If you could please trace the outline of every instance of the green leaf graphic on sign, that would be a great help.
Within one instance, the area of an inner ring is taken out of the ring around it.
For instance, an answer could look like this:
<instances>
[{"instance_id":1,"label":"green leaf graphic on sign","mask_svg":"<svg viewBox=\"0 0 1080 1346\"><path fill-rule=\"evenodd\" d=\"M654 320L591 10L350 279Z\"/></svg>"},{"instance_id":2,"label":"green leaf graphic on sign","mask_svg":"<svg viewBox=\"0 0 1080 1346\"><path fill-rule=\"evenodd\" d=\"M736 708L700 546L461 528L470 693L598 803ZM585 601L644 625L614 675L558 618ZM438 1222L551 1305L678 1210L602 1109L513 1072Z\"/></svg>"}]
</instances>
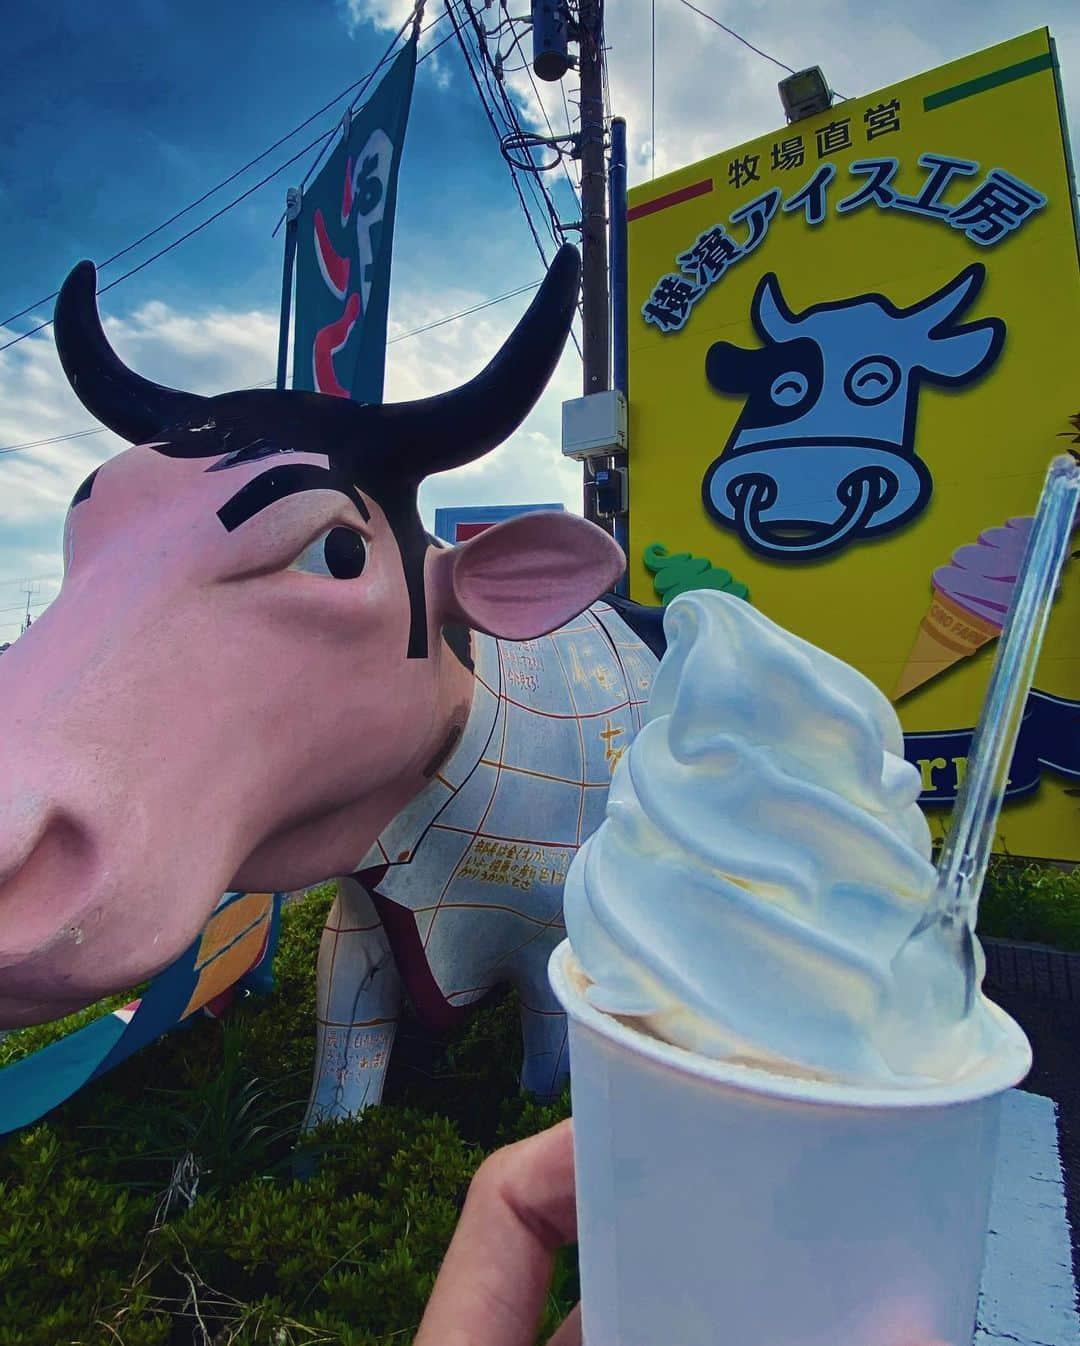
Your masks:
<instances>
[{"instance_id":1,"label":"green leaf graphic on sign","mask_svg":"<svg viewBox=\"0 0 1080 1346\"><path fill-rule=\"evenodd\" d=\"M727 569L715 566L706 558L694 556L687 552L671 554L663 543L653 542L646 547L643 556L644 565L653 573L653 586L664 605L679 594L696 589L715 589L751 601L748 587L735 579Z\"/></svg>"}]
</instances>

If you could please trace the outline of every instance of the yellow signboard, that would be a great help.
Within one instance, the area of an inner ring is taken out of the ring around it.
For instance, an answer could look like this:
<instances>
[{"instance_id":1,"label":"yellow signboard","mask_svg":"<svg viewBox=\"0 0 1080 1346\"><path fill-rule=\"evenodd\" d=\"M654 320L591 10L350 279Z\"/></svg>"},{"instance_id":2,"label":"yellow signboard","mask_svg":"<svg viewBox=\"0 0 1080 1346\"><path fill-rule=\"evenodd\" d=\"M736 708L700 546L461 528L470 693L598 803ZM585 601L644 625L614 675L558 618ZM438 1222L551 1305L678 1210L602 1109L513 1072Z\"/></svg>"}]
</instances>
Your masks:
<instances>
[{"instance_id":1,"label":"yellow signboard","mask_svg":"<svg viewBox=\"0 0 1080 1346\"><path fill-rule=\"evenodd\" d=\"M1052 41L1044 28L863 98L842 101L822 114L633 190L629 202L630 500L631 594L655 603L654 574L664 553L690 553L718 586L741 582L764 613L861 669L897 702L911 758L923 773L926 806L954 801L1020 557L1048 461L1071 441L1061 437L1080 408L1080 274L1072 180ZM1080 569L1072 561L1056 606L1015 757L999 845L1015 854L1080 859Z\"/></svg>"}]
</instances>

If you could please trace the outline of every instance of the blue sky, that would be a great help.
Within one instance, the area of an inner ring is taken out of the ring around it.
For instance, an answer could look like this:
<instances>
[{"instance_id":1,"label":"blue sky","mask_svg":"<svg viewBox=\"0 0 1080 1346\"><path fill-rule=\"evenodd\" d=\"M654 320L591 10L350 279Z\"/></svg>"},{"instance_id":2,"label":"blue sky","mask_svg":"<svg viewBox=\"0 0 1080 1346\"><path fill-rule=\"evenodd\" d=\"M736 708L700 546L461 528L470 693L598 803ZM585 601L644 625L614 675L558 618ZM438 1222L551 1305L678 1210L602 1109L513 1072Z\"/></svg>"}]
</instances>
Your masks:
<instances>
[{"instance_id":1,"label":"blue sky","mask_svg":"<svg viewBox=\"0 0 1080 1346\"><path fill-rule=\"evenodd\" d=\"M224 178L373 67L411 8L411 0L232 0L127 0L108 7L58 0L45 7L5 6L6 74L9 117L0 167L0 320L53 291L76 259L108 257ZM459 51L452 41L420 66L400 186L390 333L393 337L540 278L541 264ZM310 154L204 231L102 297L106 325L121 354L148 376L204 392L254 384L273 375L282 247L271 235L287 185L300 180ZM695 0L695 4L793 67L820 62L836 87L853 96L1047 22L1058 39L1075 139L1080 118L1080 16L1073 0L1033 5L1020 0L914 0L903 6L878 0ZM781 72L676 0L657 0L656 170L660 173L770 130L781 122L775 86ZM34 577L34 605L48 601L59 580L59 537L66 500L90 467L122 446L106 433L0 456L0 642L17 634L21 578ZM579 391L580 365L571 349L541 406L509 444L484 462L428 484L421 502L429 519L435 505L579 498L577 470L558 451L559 405ZM457 383L483 365L528 301L525 295L389 347L387 398L430 394ZM48 330L0 353L0 448L82 430L94 424L64 385ZM632 182L651 173L651 1L607 0L612 107L629 120ZM232 185L102 274L105 282L179 235L334 124L333 109ZM541 125L534 93L520 73L509 81L525 124ZM450 32L441 0L430 0L425 21L439 20L421 50ZM46 303L0 332L0 343L52 314ZM552 174L563 219L578 218L564 176ZM565 129L562 92L543 85L555 130Z\"/></svg>"},{"instance_id":2,"label":"blue sky","mask_svg":"<svg viewBox=\"0 0 1080 1346\"><path fill-rule=\"evenodd\" d=\"M223 178L372 67L411 8L410 0L354 9L395 16L394 26L352 18L350 7L327 0L222 4L219 0L128 0L114 7L60 0L35 15L26 10L14 23L12 104L19 108L0 174L6 220L0 287L6 314L48 292L72 260L108 255ZM483 205L485 245L453 258L464 282L486 283L503 250L499 240L516 233L517 208L471 88L466 86L458 54L449 85L431 77L430 62L417 81L403 182L397 241L422 285L437 284L446 271L446 254L433 243L432 216L444 217L448 201L459 198L461 233L467 227L470 201ZM288 184L299 179L314 155L310 155L209 229L164 258L112 301L121 310L149 297L186 309L212 300L225 307L273 306L280 282L280 245L269 237ZM137 261L251 184L334 123L331 111L244 178L132 258ZM426 22L440 18L424 47L450 31L440 4L430 4Z\"/></svg>"}]
</instances>

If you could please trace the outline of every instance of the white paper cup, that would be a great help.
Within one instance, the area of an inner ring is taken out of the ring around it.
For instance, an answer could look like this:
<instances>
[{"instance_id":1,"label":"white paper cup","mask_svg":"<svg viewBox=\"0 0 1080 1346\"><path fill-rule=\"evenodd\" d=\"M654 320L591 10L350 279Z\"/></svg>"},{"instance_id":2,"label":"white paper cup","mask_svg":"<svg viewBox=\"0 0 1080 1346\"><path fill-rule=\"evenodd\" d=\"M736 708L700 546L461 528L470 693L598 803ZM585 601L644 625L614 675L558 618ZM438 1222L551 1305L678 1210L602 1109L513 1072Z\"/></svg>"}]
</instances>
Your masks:
<instances>
[{"instance_id":1,"label":"white paper cup","mask_svg":"<svg viewBox=\"0 0 1080 1346\"><path fill-rule=\"evenodd\" d=\"M904 1092L827 1084L711 1061L648 1037L595 1010L582 996L586 983L566 941L553 951L548 976L568 1015L584 1336L585 1346L920 1346L932 1342L971 1346L984 1251L1002 1093L1024 1077L1031 1065L1030 1047L1020 1028L1001 1012L1002 1051L989 1070L959 1084Z\"/></svg>"}]
</instances>

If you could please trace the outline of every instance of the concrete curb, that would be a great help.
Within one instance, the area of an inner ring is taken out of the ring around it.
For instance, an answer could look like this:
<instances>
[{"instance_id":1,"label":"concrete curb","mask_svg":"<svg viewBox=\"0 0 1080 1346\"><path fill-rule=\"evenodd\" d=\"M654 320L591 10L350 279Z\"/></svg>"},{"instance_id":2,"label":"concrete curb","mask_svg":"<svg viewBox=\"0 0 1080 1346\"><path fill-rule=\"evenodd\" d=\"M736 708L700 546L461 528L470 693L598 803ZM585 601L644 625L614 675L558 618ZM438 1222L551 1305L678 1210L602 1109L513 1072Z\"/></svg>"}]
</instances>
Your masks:
<instances>
[{"instance_id":1,"label":"concrete curb","mask_svg":"<svg viewBox=\"0 0 1080 1346\"><path fill-rule=\"evenodd\" d=\"M1023 943L990 937L979 936L986 955L986 983L988 988L998 987L1044 1000L1080 1002L1080 952L1068 953L1043 945Z\"/></svg>"}]
</instances>

